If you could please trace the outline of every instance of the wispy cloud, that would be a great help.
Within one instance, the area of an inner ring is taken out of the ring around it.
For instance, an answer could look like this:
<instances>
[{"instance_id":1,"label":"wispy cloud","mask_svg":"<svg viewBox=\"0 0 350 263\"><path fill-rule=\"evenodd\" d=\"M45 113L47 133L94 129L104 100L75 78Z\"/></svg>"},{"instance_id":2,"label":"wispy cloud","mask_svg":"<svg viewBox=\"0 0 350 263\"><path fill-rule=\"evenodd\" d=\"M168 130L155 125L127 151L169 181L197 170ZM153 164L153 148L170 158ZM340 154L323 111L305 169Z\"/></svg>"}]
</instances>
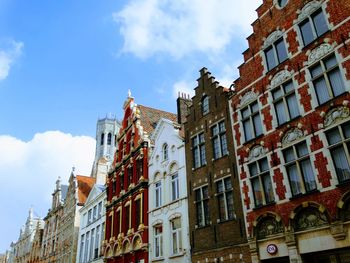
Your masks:
<instances>
[{"instance_id":1,"label":"wispy cloud","mask_svg":"<svg viewBox=\"0 0 350 263\"><path fill-rule=\"evenodd\" d=\"M28 209L32 205L39 215L44 216L51 204L51 194L54 189L56 180L60 175L63 183L67 183L72 166L75 166L78 174L90 175L91 168L94 156L95 142L93 138L85 136L75 136L57 131L50 131L36 134L28 143L11 136L0 136L0 176L1 182L0 189L0 199L5 201L0 203L0 212L1 210L0 224L7 227L1 230L2 239L0 242L2 246L10 245L10 242L17 239L20 227L25 221Z\"/></svg>"},{"instance_id":2,"label":"wispy cloud","mask_svg":"<svg viewBox=\"0 0 350 263\"><path fill-rule=\"evenodd\" d=\"M13 40L7 40L5 41L1 41L0 44L0 81L6 79L10 71L10 69L12 65L19 56L21 55L23 47L24 46L22 42L17 42Z\"/></svg>"},{"instance_id":3,"label":"wispy cloud","mask_svg":"<svg viewBox=\"0 0 350 263\"><path fill-rule=\"evenodd\" d=\"M183 93L190 96L190 99L193 95L194 97L194 92L195 84L197 83L193 82L193 83L189 81L188 82L184 81L179 81L175 83L174 82L173 89L173 98L177 98Z\"/></svg>"},{"instance_id":4,"label":"wispy cloud","mask_svg":"<svg viewBox=\"0 0 350 263\"><path fill-rule=\"evenodd\" d=\"M236 1L228 0L180 0L176 1L168 0L131 0L122 10L113 14L114 20L120 25L120 32L124 39L124 44L122 52L129 52L141 58L146 58L153 55L165 53L170 55L175 58L180 58L194 52L209 52L213 53L223 51L228 44L236 37L242 35L246 36L251 30L250 25L254 19L255 13L251 11L260 4L261 0Z\"/></svg>"}]
</instances>

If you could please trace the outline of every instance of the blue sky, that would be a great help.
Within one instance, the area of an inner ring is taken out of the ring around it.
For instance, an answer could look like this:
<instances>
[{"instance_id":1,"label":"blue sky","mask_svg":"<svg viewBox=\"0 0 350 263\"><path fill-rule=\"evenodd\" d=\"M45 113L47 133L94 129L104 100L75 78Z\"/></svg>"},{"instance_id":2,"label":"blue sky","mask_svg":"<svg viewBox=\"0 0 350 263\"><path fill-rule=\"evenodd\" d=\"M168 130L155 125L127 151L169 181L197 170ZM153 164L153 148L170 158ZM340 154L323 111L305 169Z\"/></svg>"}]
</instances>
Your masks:
<instances>
[{"instance_id":1,"label":"blue sky","mask_svg":"<svg viewBox=\"0 0 350 263\"><path fill-rule=\"evenodd\" d=\"M41 1L0 0L0 211L0 252L6 250L11 242L17 239L21 225L25 223L28 211L31 205L39 216L45 216L51 200L51 195L57 176L66 181L74 164L79 173L89 175L94 154L94 140L96 119L110 113L116 114L118 118L122 118L122 106L129 88L137 103L174 112L176 111L176 95L178 91L191 93L199 75L198 70L205 66L224 85L229 85L237 76L237 67L242 61L242 53L247 47L246 38L251 32L250 24L256 19L255 9L261 4L260 0L235 1L229 0L128 0L79 0Z\"/></svg>"}]
</instances>

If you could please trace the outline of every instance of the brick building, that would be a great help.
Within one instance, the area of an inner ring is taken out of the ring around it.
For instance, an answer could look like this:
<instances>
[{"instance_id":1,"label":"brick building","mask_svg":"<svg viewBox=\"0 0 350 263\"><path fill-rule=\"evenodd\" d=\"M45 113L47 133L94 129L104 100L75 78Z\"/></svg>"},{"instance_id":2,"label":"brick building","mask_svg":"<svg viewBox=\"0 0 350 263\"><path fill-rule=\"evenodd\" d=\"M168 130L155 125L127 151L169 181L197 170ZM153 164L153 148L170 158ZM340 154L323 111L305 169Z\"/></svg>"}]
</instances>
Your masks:
<instances>
[{"instance_id":1,"label":"brick building","mask_svg":"<svg viewBox=\"0 0 350 263\"><path fill-rule=\"evenodd\" d=\"M249 248L247 244L242 207L239 188L239 183L236 171L235 157L233 145L228 100L229 91L222 87L218 83L204 67L200 72L200 76L191 105L188 110L187 120L184 124L185 134L185 143L189 215L189 227L192 257L192 262L250 262ZM184 104L190 105L187 100L180 101L177 106L181 111L177 114L183 117Z\"/></svg>"},{"instance_id":2,"label":"brick building","mask_svg":"<svg viewBox=\"0 0 350 263\"><path fill-rule=\"evenodd\" d=\"M254 33L248 37L249 48L243 53L244 63L239 67L240 77L234 82L236 91L232 98L231 105L234 138L244 210L253 262L330 262L338 263L349 262L350 252L350 143L349 84L350 74L350 1L346 0L264 0L262 5L257 9L258 19L252 23Z\"/></svg>"},{"instance_id":3,"label":"brick building","mask_svg":"<svg viewBox=\"0 0 350 263\"><path fill-rule=\"evenodd\" d=\"M108 176L107 180L106 227L104 245L104 256L107 262L123 262L148 263L148 156L151 143L149 136L152 132L160 118L164 117L172 120L176 120L176 115L140 105L136 105L133 98L130 93L124 104L124 115L117 139L117 149L111 171Z\"/></svg>"}]
</instances>

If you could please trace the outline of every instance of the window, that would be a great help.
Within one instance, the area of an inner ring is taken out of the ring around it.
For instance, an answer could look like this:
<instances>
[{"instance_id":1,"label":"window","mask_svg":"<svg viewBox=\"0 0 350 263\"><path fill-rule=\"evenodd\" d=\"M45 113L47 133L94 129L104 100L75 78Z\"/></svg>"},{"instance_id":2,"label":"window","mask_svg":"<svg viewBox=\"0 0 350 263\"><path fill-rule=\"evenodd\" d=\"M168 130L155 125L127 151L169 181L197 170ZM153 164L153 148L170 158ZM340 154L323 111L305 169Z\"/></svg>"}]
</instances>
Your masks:
<instances>
[{"instance_id":1,"label":"window","mask_svg":"<svg viewBox=\"0 0 350 263\"><path fill-rule=\"evenodd\" d=\"M263 205L268 204L274 201L274 195L270 175L270 170L267 158L266 157L248 165L250 175L251 183L254 195L255 206L258 207Z\"/></svg>"},{"instance_id":2,"label":"window","mask_svg":"<svg viewBox=\"0 0 350 263\"><path fill-rule=\"evenodd\" d=\"M86 235L85 248L84 257L84 261L89 261L89 256L88 258L89 250L89 238L90 232L87 232Z\"/></svg>"},{"instance_id":3,"label":"window","mask_svg":"<svg viewBox=\"0 0 350 263\"><path fill-rule=\"evenodd\" d=\"M316 93L319 104L323 104L332 98L337 96L345 92L345 88L337 62L335 55L331 55L331 56L319 61L316 65L310 68L310 71L314 88Z\"/></svg>"},{"instance_id":4,"label":"window","mask_svg":"<svg viewBox=\"0 0 350 263\"><path fill-rule=\"evenodd\" d=\"M93 211L93 220L96 220L97 218L97 206L98 205L94 206Z\"/></svg>"},{"instance_id":5,"label":"window","mask_svg":"<svg viewBox=\"0 0 350 263\"><path fill-rule=\"evenodd\" d=\"M126 206L125 207L125 228L127 232L129 228L130 230L130 204Z\"/></svg>"},{"instance_id":6,"label":"window","mask_svg":"<svg viewBox=\"0 0 350 263\"><path fill-rule=\"evenodd\" d=\"M277 66L279 64L286 60L288 57L287 51L283 37L276 41L264 51L268 70L270 70Z\"/></svg>"},{"instance_id":7,"label":"window","mask_svg":"<svg viewBox=\"0 0 350 263\"><path fill-rule=\"evenodd\" d=\"M163 161L169 160L168 159L168 145L165 143L163 146L162 153L162 157Z\"/></svg>"},{"instance_id":8,"label":"window","mask_svg":"<svg viewBox=\"0 0 350 263\"><path fill-rule=\"evenodd\" d=\"M112 134L110 133L108 133L107 140L107 144L110 145L111 145L112 139Z\"/></svg>"},{"instance_id":9,"label":"window","mask_svg":"<svg viewBox=\"0 0 350 263\"><path fill-rule=\"evenodd\" d=\"M90 244L89 259L92 260L93 258L93 253L94 245L95 241L94 243L95 235L95 229L92 229L91 232L91 240Z\"/></svg>"},{"instance_id":10,"label":"window","mask_svg":"<svg viewBox=\"0 0 350 263\"><path fill-rule=\"evenodd\" d=\"M202 113L202 115L207 115L205 114L209 113L209 98L210 97L207 96L203 97L201 105Z\"/></svg>"},{"instance_id":11,"label":"window","mask_svg":"<svg viewBox=\"0 0 350 263\"><path fill-rule=\"evenodd\" d=\"M228 178L222 179L216 182L217 197L218 203L220 221L228 220L234 218L234 214L233 197L231 178L229 176Z\"/></svg>"},{"instance_id":12,"label":"window","mask_svg":"<svg viewBox=\"0 0 350 263\"><path fill-rule=\"evenodd\" d=\"M93 259L94 259L98 258L99 254L98 254L100 242L100 226L97 226L96 231L96 237L95 241L94 254ZM117 221L119 221L118 219Z\"/></svg>"},{"instance_id":13,"label":"window","mask_svg":"<svg viewBox=\"0 0 350 263\"><path fill-rule=\"evenodd\" d=\"M286 5L288 1L289 0L278 0L278 4L280 8L283 8L285 5L286 7Z\"/></svg>"},{"instance_id":14,"label":"window","mask_svg":"<svg viewBox=\"0 0 350 263\"><path fill-rule=\"evenodd\" d=\"M248 141L262 134L263 133L262 129L262 125L260 116L258 102L256 101L250 104L241 111L242 116L242 120L245 137L245 141Z\"/></svg>"},{"instance_id":15,"label":"window","mask_svg":"<svg viewBox=\"0 0 350 263\"><path fill-rule=\"evenodd\" d=\"M192 138L192 144L193 160L193 164L194 168L197 168L202 166L206 164L206 159L205 144L204 133L201 133Z\"/></svg>"},{"instance_id":16,"label":"window","mask_svg":"<svg viewBox=\"0 0 350 263\"><path fill-rule=\"evenodd\" d=\"M179 182L178 173L177 173L173 175L172 176L172 181L171 179L172 187L172 201L177 200L179 197Z\"/></svg>"},{"instance_id":17,"label":"window","mask_svg":"<svg viewBox=\"0 0 350 263\"><path fill-rule=\"evenodd\" d=\"M100 144L103 145L104 143L104 133L102 133L101 136L101 140Z\"/></svg>"},{"instance_id":18,"label":"window","mask_svg":"<svg viewBox=\"0 0 350 263\"><path fill-rule=\"evenodd\" d=\"M98 203L98 217L100 218L102 215L102 201Z\"/></svg>"},{"instance_id":19,"label":"window","mask_svg":"<svg viewBox=\"0 0 350 263\"><path fill-rule=\"evenodd\" d=\"M103 241L105 238L105 222L102 223L101 232L101 237Z\"/></svg>"},{"instance_id":20,"label":"window","mask_svg":"<svg viewBox=\"0 0 350 263\"><path fill-rule=\"evenodd\" d=\"M221 122L217 124L212 127L211 128L212 141L213 147L214 159L217 159L223 156L228 154L225 125L224 121Z\"/></svg>"},{"instance_id":21,"label":"window","mask_svg":"<svg viewBox=\"0 0 350 263\"><path fill-rule=\"evenodd\" d=\"M155 257L159 257L163 256L163 240L162 233L163 233L162 229L162 225L158 225L154 227L154 255Z\"/></svg>"},{"instance_id":22,"label":"window","mask_svg":"<svg viewBox=\"0 0 350 263\"><path fill-rule=\"evenodd\" d=\"M141 178L143 171L143 159L140 159L136 161L136 169L137 177L137 181Z\"/></svg>"},{"instance_id":23,"label":"window","mask_svg":"<svg viewBox=\"0 0 350 263\"><path fill-rule=\"evenodd\" d=\"M272 91L273 102L278 122L279 126L280 125L295 118L300 115L299 110L298 102L296 96L292 80L287 82L281 85Z\"/></svg>"},{"instance_id":24,"label":"window","mask_svg":"<svg viewBox=\"0 0 350 263\"><path fill-rule=\"evenodd\" d=\"M305 46L307 45L316 39L323 34L328 31L328 28L326 20L323 12L322 9L319 9L299 24L299 28L301 33L304 45Z\"/></svg>"},{"instance_id":25,"label":"window","mask_svg":"<svg viewBox=\"0 0 350 263\"><path fill-rule=\"evenodd\" d=\"M286 170L288 175L292 193L293 197L294 196L315 190L316 188L316 183L314 173L312 168L307 146L305 141L300 143L292 146L284 150L283 153L286 165Z\"/></svg>"},{"instance_id":26,"label":"window","mask_svg":"<svg viewBox=\"0 0 350 263\"><path fill-rule=\"evenodd\" d=\"M83 255L84 257L84 243L85 235L81 235L80 251L79 256L80 254L79 258L80 258L79 262L82 263L84 262ZM45 251L45 248L44 249ZM45 252L44 253L45 255Z\"/></svg>"},{"instance_id":27,"label":"window","mask_svg":"<svg viewBox=\"0 0 350 263\"><path fill-rule=\"evenodd\" d=\"M196 205L197 225L200 227L204 226L209 225L210 221L209 208L209 201L208 186L205 186L196 190L195 191L195 196L196 200L195 201Z\"/></svg>"},{"instance_id":28,"label":"window","mask_svg":"<svg viewBox=\"0 0 350 263\"><path fill-rule=\"evenodd\" d=\"M350 180L350 122L348 122L326 132L327 141L328 141L329 148L335 168L339 183L342 183Z\"/></svg>"},{"instance_id":29,"label":"window","mask_svg":"<svg viewBox=\"0 0 350 263\"><path fill-rule=\"evenodd\" d=\"M182 250L182 244L181 225L181 217L180 219L179 217L172 220L171 221L172 245L172 254L179 254Z\"/></svg>"},{"instance_id":30,"label":"window","mask_svg":"<svg viewBox=\"0 0 350 263\"><path fill-rule=\"evenodd\" d=\"M120 175L120 190L125 190L124 187L124 172L121 172Z\"/></svg>"},{"instance_id":31,"label":"window","mask_svg":"<svg viewBox=\"0 0 350 263\"><path fill-rule=\"evenodd\" d=\"M160 207L162 203L162 195L161 191L162 191L161 183L160 181L155 183L155 203L156 207Z\"/></svg>"},{"instance_id":32,"label":"window","mask_svg":"<svg viewBox=\"0 0 350 263\"><path fill-rule=\"evenodd\" d=\"M89 225L92 221L92 210L91 208L88 212L88 223Z\"/></svg>"},{"instance_id":33,"label":"window","mask_svg":"<svg viewBox=\"0 0 350 263\"><path fill-rule=\"evenodd\" d=\"M141 223L140 218L141 220L141 203L140 199L137 199L135 202L135 227L138 228L138 227Z\"/></svg>"},{"instance_id":34,"label":"window","mask_svg":"<svg viewBox=\"0 0 350 263\"><path fill-rule=\"evenodd\" d=\"M129 167L128 169L127 167L127 187L129 187L129 186L133 181L133 167Z\"/></svg>"}]
</instances>

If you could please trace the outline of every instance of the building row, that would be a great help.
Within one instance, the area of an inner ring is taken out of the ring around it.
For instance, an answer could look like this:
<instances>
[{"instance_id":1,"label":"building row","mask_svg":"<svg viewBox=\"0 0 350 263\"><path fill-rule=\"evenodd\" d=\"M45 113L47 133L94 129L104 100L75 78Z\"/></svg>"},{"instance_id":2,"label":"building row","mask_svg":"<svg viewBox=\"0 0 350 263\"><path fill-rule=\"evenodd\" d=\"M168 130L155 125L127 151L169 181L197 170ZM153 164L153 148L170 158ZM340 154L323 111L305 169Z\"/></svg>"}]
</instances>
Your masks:
<instances>
[{"instance_id":1,"label":"building row","mask_svg":"<svg viewBox=\"0 0 350 263\"><path fill-rule=\"evenodd\" d=\"M120 122L107 118L98 121L96 136L96 154L91 176L78 176L73 170L67 186L58 181L53 195L51 208L44 220L36 219L31 210L19 239L11 248L12 262L130 262L137 263L160 262L181 262L310 263L350 263L350 32L350 0L264 0L257 10L258 18L252 23L253 33L247 38L249 48L243 52L244 63L239 66L239 76L229 88L221 86L206 68L202 68L192 98L185 94L180 94L177 100L177 115L168 112L137 104L130 92L123 106L124 115Z\"/></svg>"}]
</instances>

